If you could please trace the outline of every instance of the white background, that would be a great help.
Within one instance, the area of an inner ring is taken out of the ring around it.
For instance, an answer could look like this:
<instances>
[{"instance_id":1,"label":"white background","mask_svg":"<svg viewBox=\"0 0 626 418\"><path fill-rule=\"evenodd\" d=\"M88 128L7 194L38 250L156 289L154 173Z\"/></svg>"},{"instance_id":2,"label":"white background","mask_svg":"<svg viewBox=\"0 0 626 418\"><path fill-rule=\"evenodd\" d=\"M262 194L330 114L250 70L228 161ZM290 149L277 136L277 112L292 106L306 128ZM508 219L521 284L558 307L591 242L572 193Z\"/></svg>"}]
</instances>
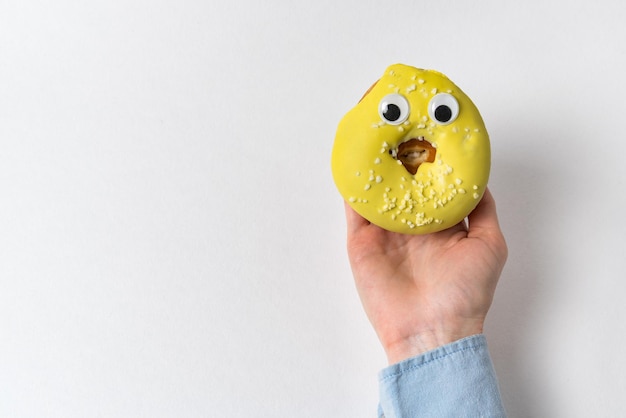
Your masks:
<instances>
[{"instance_id":1,"label":"white background","mask_svg":"<svg viewBox=\"0 0 626 418\"><path fill-rule=\"evenodd\" d=\"M298 3L290 1L15 1L0 1L0 417L374 417L378 401L376 373L387 363L360 305L345 256L343 207L330 175L329 160L336 124L389 64L399 62L442 71L466 91L481 110L492 138L493 160L491 184L511 252L489 317L486 332L510 417L612 417L625 415L626 227L626 134L626 7L624 1L354 1L323 0Z\"/></svg>"}]
</instances>

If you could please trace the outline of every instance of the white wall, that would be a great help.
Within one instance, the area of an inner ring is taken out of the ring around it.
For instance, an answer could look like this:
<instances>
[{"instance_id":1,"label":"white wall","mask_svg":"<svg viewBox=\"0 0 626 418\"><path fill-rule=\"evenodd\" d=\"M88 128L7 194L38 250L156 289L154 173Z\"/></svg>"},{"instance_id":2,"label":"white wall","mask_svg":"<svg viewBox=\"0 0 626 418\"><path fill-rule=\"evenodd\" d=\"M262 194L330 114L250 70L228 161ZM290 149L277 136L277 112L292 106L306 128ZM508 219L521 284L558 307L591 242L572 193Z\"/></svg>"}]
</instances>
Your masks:
<instances>
[{"instance_id":1,"label":"white wall","mask_svg":"<svg viewBox=\"0 0 626 418\"><path fill-rule=\"evenodd\" d=\"M377 401L376 374L386 360L360 306L345 257L342 203L330 177L329 156L337 122L390 63L400 62L443 71L468 93L481 109L493 141L492 188L510 247L510 258L497 292L486 330L510 417L623 416L625 387L626 195L626 56L625 3L618 1L361 1L262 2L244 1L14 1L0 2L0 417L275 417L374 417Z\"/></svg>"}]
</instances>

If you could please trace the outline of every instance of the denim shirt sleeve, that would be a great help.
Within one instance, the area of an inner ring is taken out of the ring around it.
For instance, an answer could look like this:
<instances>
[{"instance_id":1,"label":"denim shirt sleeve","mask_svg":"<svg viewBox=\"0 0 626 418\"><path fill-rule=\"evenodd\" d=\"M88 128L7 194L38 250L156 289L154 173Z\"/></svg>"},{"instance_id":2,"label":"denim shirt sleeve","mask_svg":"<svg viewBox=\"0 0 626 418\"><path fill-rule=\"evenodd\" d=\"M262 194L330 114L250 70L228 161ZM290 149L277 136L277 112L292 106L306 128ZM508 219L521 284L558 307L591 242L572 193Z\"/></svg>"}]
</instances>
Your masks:
<instances>
[{"instance_id":1,"label":"denim shirt sleeve","mask_svg":"<svg viewBox=\"0 0 626 418\"><path fill-rule=\"evenodd\" d=\"M393 365L382 370L379 375L380 404L378 414L379 418L454 417L506 417L500 395L497 380L484 335L480 334L462 339Z\"/></svg>"}]
</instances>

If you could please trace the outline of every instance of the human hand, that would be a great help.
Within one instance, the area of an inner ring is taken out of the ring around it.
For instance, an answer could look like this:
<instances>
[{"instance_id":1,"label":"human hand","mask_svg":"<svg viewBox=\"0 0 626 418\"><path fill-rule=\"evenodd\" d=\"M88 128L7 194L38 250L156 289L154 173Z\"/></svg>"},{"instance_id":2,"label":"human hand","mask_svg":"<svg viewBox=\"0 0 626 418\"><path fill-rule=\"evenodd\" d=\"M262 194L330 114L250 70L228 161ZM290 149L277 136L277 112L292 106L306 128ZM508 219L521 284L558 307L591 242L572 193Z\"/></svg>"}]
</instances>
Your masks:
<instances>
[{"instance_id":1,"label":"human hand","mask_svg":"<svg viewBox=\"0 0 626 418\"><path fill-rule=\"evenodd\" d=\"M481 201L468 218L469 228L464 222L446 230L426 235L408 235L391 232L369 223L346 204L347 234L348 253L358 292L366 313L380 340L391 364L474 334L482 333L484 321L492 302L496 286L507 257L507 247L498 223L495 202L489 190L486 190Z\"/></svg>"}]
</instances>

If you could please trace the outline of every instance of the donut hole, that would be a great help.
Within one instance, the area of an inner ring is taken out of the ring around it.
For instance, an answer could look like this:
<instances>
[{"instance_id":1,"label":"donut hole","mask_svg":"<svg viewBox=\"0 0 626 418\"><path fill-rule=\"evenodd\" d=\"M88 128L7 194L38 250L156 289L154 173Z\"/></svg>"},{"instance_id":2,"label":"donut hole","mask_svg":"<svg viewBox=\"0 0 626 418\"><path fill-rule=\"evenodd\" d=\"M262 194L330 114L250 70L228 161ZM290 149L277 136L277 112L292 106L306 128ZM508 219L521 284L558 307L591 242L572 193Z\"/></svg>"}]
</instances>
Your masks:
<instances>
[{"instance_id":1,"label":"donut hole","mask_svg":"<svg viewBox=\"0 0 626 418\"><path fill-rule=\"evenodd\" d=\"M423 163L428 162L432 163L435 159L436 149L427 141L422 136L417 138L413 138L400 144L396 151L395 156L410 174L415 175L419 167Z\"/></svg>"}]
</instances>

